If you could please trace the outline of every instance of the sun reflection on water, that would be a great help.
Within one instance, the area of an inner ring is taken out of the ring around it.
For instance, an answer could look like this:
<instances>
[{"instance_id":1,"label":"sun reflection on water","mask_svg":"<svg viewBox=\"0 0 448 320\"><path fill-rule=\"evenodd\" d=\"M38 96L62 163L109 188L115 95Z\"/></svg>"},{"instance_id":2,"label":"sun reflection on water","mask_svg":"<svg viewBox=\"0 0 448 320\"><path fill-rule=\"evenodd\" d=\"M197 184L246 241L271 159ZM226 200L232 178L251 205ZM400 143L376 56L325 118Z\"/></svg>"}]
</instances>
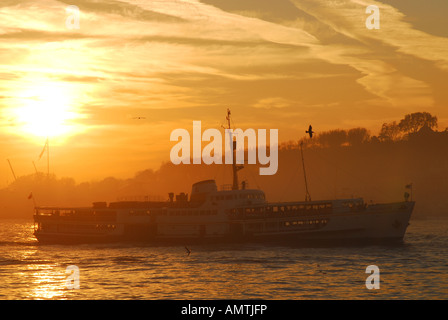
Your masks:
<instances>
[{"instance_id":1,"label":"sun reflection on water","mask_svg":"<svg viewBox=\"0 0 448 320\"><path fill-rule=\"evenodd\" d=\"M63 299L66 293L65 281L66 277L64 272L60 272L55 265L34 265L29 268L32 272L30 278L30 285L31 289L30 294L30 298L35 299Z\"/></svg>"},{"instance_id":2,"label":"sun reflection on water","mask_svg":"<svg viewBox=\"0 0 448 320\"><path fill-rule=\"evenodd\" d=\"M67 291L66 286L66 280L65 267L60 265L59 263L51 263L48 261L42 259L42 249L37 246L25 248L18 253L18 260L26 262L25 268L18 272L20 282L26 284L27 289L24 293L24 299L31 299L42 300L47 299L62 299L66 298ZM29 228L23 230L28 234Z\"/></svg>"}]
</instances>

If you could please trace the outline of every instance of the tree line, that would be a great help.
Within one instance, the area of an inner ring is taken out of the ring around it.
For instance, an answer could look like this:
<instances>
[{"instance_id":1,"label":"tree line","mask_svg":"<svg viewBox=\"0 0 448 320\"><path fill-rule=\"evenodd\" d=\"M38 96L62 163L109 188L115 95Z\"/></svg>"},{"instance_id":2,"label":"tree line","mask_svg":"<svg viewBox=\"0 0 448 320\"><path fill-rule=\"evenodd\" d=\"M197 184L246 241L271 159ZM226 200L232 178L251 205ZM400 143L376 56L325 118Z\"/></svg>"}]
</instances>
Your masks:
<instances>
[{"instance_id":1,"label":"tree line","mask_svg":"<svg viewBox=\"0 0 448 320\"><path fill-rule=\"evenodd\" d=\"M352 146L358 146L362 144L369 143L394 142L405 140L412 134L418 133L421 129L425 127L433 130L438 128L438 118L427 112L414 112L416 113L407 114L399 121L394 121L390 123L383 123L378 135L371 135L371 132L365 128L359 127L346 130L340 129L336 129L318 133L312 139L308 138L303 138L299 140L299 144L302 143L309 147L320 147L325 148L329 147ZM280 144L280 149L296 149L299 145L294 141L289 141ZM448 132L447 127L444 132Z\"/></svg>"}]
</instances>

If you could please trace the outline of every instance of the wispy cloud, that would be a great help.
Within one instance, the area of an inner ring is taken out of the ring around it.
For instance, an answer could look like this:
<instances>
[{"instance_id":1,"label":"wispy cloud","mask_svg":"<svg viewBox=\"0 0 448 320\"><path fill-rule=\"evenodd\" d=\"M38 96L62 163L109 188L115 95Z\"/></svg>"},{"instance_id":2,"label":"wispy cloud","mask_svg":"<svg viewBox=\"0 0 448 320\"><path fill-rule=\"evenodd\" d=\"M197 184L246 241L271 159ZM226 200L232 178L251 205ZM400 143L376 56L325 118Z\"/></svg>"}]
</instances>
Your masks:
<instances>
[{"instance_id":1,"label":"wispy cloud","mask_svg":"<svg viewBox=\"0 0 448 320\"><path fill-rule=\"evenodd\" d=\"M405 15L392 6L378 1L352 0L337 0L329 2L322 0L306 0L302 1L292 0L295 5L317 19L322 23L330 26L335 30L351 38L356 39L369 46L368 41L373 39L393 47L399 52L435 62L438 67L448 70L448 39L441 37L434 36L416 29L409 23L405 21ZM365 21L368 15L364 11L370 5L376 5L380 11L380 24L381 26L379 30L368 30L365 26Z\"/></svg>"}]
</instances>

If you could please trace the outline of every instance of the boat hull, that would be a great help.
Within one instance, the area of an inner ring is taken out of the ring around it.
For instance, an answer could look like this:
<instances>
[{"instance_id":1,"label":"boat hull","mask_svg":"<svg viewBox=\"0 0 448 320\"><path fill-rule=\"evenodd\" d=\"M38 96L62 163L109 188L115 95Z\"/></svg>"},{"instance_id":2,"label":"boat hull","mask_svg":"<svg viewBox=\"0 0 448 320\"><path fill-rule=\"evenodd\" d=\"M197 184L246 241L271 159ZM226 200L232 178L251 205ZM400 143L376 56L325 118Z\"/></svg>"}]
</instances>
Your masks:
<instances>
[{"instance_id":1,"label":"boat hull","mask_svg":"<svg viewBox=\"0 0 448 320\"><path fill-rule=\"evenodd\" d=\"M160 233L161 226L153 222L140 225L139 232L126 232L126 229L122 232L94 234L78 233L35 231L35 235L40 243L72 244L77 243L102 243L125 242L142 243L148 245L161 245L165 244L174 245L208 244L217 243L243 243L286 244L298 246L342 245L358 245L382 243L396 243L402 241L409 223L414 205L413 201L389 204L373 205L361 211L304 216L266 217L251 219L235 219L223 223L227 225L226 232L219 234L208 234L204 232L190 234ZM263 226L262 230L256 231L250 229L250 225L259 225ZM275 230L266 230L267 225L276 225ZM191 222L192 227L195 222Z\"/></svg>"}]
</instances>

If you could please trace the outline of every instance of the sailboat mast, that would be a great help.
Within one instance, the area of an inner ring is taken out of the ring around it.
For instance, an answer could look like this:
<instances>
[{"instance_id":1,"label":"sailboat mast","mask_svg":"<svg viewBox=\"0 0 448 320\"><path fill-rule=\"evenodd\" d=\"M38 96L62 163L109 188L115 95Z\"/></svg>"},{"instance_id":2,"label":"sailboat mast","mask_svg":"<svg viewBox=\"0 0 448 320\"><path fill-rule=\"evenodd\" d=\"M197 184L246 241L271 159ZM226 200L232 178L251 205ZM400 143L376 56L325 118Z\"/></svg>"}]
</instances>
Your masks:
<instances>
[{"instance_id":1,"label":"sailboat mast","mask_svg":"<svg viewBox=\"0 0 448 320\"><path fill-rule=\"evenodd\" d=\"M227 114L226 118L227 122L227 129L229 130L229 134L231 139L232 147L232 152L233 162L232 160L233 179L232 190L238 190L239 186L238 180L238 176L237 171L238 173L238 168L236 164L236 142L233 138L233 134L230 132L231 128L231 124L230 117L231 114L230 109L227 109Z\"/></svg>"},{"instance_id":2,"label":"sailboat mast","mask_svg":"<svg viewBox=\"0 0 448 320\"><path fill-rule=\"evenodd\" d=\"M49 178L50 174L50 163L49 156L50 158L49 153L49 139L47 136L47 174Z\"/></svg>"},{"instance_id":3,"label":"sailboat mast","mask_svg":"<svg viewBox=\"0 0 448 320\"><path fill-rule=\"evenodd\" d=\"M303 140L300 145L301 154L302 158L302 163L304 175L305 187L306 192L305 199L306 202L311 201L311 198L308 189L306 173L305 166L303 151Z\"/></svg>"},{"instance_id":4,"label":"sailboat mast","mask_svg":"<svg viewBox=\"0 0 448 320\"><path fill-rule=\"evenodd\" d=\"M11 160L7 159L8 162L12 173L16 182L17 178L12 166L10 161Z\"/></svg>"}]
</instances>

